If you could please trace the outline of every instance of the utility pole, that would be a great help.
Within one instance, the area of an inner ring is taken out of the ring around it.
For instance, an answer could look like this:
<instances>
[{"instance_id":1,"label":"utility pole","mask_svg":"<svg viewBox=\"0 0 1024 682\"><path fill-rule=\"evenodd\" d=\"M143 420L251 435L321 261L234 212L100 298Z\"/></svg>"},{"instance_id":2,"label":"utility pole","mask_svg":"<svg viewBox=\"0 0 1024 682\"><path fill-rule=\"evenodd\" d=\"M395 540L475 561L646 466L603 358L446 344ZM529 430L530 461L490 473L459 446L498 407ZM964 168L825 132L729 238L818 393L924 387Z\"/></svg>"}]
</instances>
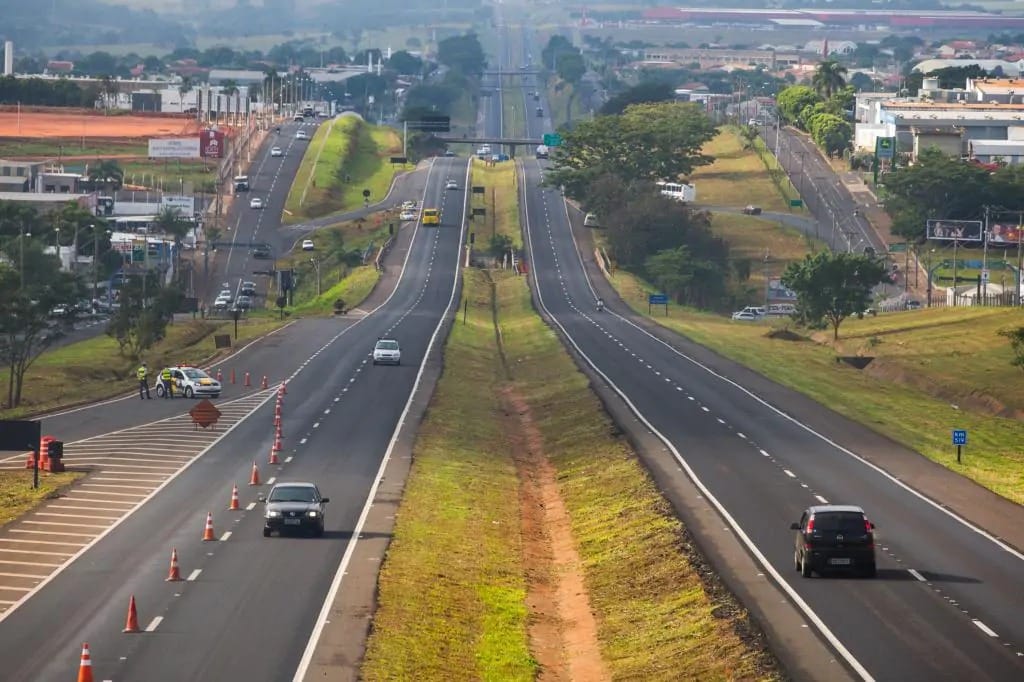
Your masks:
<instances>
[{"instance_id":1,"label":"utility pole","mask_svg":"<svg viewBox=\"0 0 1024 682\"><path fill-rule=\"evenodd\" d=\"M990 224L990 206L986 205L984 208L984 223L982 236L983 242L983 252L982 283L982 304L984 305L987 299L988 268L987 263L987 253Z\"/></svg>"},{"instance_id":2,"label":"utility pole","mask_svg":"<svg viewBox=\"0 0 1024 682\"><path fill-rule=\"evenodd\" d=\"M1022 259L1021 236L1022 229L1024 229L1024 212L1019 212L1018 216L1017 237L1017 257L1018 265L1016 287L1016 297L1017 305L1021 306L1021 284L1022 268L1024 268L1024 259Z\"/></svg>"},{"instance_id":3,"label":"utility pole","mask_svg":"<svg viewBox=\"0 0 1024 682\"><path fill-rule=\"evenodd\" d=\"M90 224L90 229L92 230L94 238L94 247L92 267L93 271L93 298L94 300L98 298L98 233L94 224Z\"/></svg>"}]
</instances>

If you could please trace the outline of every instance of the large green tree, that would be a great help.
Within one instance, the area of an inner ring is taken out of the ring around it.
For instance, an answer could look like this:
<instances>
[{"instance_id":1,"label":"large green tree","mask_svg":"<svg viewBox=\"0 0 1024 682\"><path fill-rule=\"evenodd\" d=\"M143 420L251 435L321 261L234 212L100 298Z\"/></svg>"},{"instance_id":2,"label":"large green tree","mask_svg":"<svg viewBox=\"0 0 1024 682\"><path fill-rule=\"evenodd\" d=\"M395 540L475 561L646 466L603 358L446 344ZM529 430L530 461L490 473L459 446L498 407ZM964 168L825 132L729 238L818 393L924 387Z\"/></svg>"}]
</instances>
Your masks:
<instances>
[{"instance_id":1,"label":"large green tree","mask_svg":"<svg viewBox=\"0 0 1024 682\"><path fill-rule=\"evenodd\" d=\"M486 67L486 57L476 33L469 33L464 35L452 36L443 40L438 43L437 58L441 64L467 75L480 75Z\"/></svg>"},{"instance_id":2,"label":"large green tree","mask_svg":"<svg viewBox=\"0 0 1024 682\"><path fill-rule=\"evenodd\" d=\"M807 107L812 106L820 102L821 98L812 88L802 85L795 85L784 89L779 93L776 100L778 112L785 121L792 123L799 123L803 112Z\"/></svg>"},{"instance_id":3,"label":"large green tree","mask_svg":"<svg viewBox=\"0 0 1024 682\"><path fill-rule=\"evenodd\" d=\"M624 113L627 106L635 104L670 101L674 100L674 88L670 82L648 80L615 95L606 101L598 112L603 115L615 115Z\"/></svg>"},{"instance_id":4,"label":"large green tree","mask_svg":"<svg viewBox=\"0 0 1024 682\"><path fill-rule=\"evenodd\" d=\"M44 254L37 241L25 239L25 244L10 243L4 252L10 263L17 264L17 268L0 264L0 357L8 373L6 408L15 408L21 403L25 376L28 370L41 353L68 330L73 320L73 304L84 294L81 285L73 275L60 271L58 258ZM70 306L68 314L54 317L49 313L58 303Z\"/></svg>"},{"instance_id":5,"label":"large green tree","mask_svg":"<svg viewBox=\"0 0 1024 682\"><path fill-rule=\"evenodd\" d=\"M859 254L822 252L806 256L802 261L790 263L781 277L782 285L798 293L797 318L812 325L826 322L832 326L834 340L838 340L838 334L841 323L850 316L864 311L870 304L873 287L890 280L884 260Z\"/></svg>"},{"instance_id":6,"label":"large green tree","mask_svg":"<svg viewBox=\"0 0 1024 682\"><path fill-rule=\"evenodd\" d=\"M546 182L553 186L563 186L567 196L586 202L593 181L604 175L616 176L625 182L642 181L676 180L690 175L696 168L711 163L713 158L702 153L703 146L717 134L717 130L703 110L695 104L670 102L632 105L621 115L597 117L590 121L583 121L564 135L562 146L556 149L553 159L553 168L547 173Z\"/></svg>"}]
</instances>

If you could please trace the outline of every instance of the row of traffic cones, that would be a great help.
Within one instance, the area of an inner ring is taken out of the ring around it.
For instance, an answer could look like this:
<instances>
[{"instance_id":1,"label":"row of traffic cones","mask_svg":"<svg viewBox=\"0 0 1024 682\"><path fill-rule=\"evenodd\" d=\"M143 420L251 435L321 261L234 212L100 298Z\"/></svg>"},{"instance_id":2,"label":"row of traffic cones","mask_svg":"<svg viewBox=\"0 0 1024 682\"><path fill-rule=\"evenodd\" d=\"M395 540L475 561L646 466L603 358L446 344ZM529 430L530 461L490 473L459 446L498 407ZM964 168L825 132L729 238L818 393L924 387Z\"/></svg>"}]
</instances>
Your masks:
<instances>
[{"instance_id":1,"label":"row of traffic cones","mask_svg":"<svg viewBox=\"0 0 1024 682\"><path fill-rule=\"evenodd\" d=\"M281 421L283 397L287 392L286 386L283 381L278 387L275 408L275 435L268 463L272 465L279 464L278 454L282 449L282 436ZM82 645L78 682L93 682L91 655L88 643ZM137 633L142 631L139 625L137 603L133 593L130 598L124 633ZM182 581L177 550L172 548L169 571L166 582ZM214 528L212 512L208 512L206 519L202 538L204 542L217 540ZM237 511L241 509L237 483L233 485L228 510ZM261 485L259 469L255 460L252 467L249 485L254 486ZM267 379L264 375L261 388L267 389ZM245 374L245 386L250 385L249 374ZM221 371L218 369L218 380L222 380ZM234 382L234 370L232 370L232 382Z\"/></svg>"},{"instance_id":2,"label":"row of traffic cones","mask_svg":"<svg viewBox=\"0 0 1024 682\"><path fill-rule=\"evenodd\" d=\"M243 379L243 387L252 387L251 373L245 371ZM260 383L260 388L264 390L269 389L269 381L267 375L262 375L262 379ZM229 375L229 381L232 385L236 383L236 373L234 369L231 369ZM218 369L216 375L217 381L224 383L224 377L223 370ZM284 384L282 383L282 389Z\"/></svg>"}]
</instances>

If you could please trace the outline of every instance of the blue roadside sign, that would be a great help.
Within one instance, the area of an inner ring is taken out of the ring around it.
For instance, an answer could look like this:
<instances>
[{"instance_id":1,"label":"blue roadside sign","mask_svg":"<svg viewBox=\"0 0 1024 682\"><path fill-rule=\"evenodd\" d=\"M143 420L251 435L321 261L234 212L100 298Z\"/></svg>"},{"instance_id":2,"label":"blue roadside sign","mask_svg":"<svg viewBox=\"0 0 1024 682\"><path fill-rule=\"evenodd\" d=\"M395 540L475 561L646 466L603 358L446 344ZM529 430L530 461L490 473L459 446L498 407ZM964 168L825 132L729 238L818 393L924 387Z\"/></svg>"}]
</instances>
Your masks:
<instances>
[{"instance_id":1,"label":"blue roadside sign","mask_svg":"<svg viewBox=\"0 0 1024 682\"><path fill-rule=\"evenodd\" d=\"M967 445L967 431L963 429L956 429L952 431L952 439L953 445Z\"/></svg>"},{"instance_id":2,"label":"blue roadside sign","mask_svg":"<svg viewBox=\"0 0 1024 682\"><path fill-rule=\"evenodd\" d=\"M668 296L665 294L649 294L649 305L666 305L668 302Z\"/></svg>"}]
</instances>

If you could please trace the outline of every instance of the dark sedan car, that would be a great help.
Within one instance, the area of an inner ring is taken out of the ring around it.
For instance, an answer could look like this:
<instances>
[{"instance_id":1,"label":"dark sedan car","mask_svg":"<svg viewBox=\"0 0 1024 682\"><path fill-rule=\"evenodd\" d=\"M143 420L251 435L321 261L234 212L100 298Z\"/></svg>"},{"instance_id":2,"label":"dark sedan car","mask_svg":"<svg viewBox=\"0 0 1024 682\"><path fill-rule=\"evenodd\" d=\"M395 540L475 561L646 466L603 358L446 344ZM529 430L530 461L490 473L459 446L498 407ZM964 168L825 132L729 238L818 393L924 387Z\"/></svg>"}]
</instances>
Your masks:
<instances>
[{"instance_id":1,"label":"dark sedan car","mask_svg":"<svg viewBox=\"0 0 1024 682\"><path fill-rule=\"evenodd\" d=\"M796 531L794 557L795 568L806 578L816 572L822 574L829 570L853 570L867 577L876 577L876 563L874 541L874 524L868 520L863 509L853 505L820 505L807 508L798 522L791 524L791 529Z\"/></svg>"},{"instance_id":2,"label":"dark sedan car","mask_svg":"<svg viewBox=\"0 0 1024 682\"><path fill-rule=\"evenodd\" d=\"M323 497L315 484L306 482L282 482L274 485L266 499L264 514L265 522L263 532L264 537L269 537L274 530L280 534L286 531L308 531L318 538L324 534L325 512L329 498Z\"/></svg>"}]
</instances>

